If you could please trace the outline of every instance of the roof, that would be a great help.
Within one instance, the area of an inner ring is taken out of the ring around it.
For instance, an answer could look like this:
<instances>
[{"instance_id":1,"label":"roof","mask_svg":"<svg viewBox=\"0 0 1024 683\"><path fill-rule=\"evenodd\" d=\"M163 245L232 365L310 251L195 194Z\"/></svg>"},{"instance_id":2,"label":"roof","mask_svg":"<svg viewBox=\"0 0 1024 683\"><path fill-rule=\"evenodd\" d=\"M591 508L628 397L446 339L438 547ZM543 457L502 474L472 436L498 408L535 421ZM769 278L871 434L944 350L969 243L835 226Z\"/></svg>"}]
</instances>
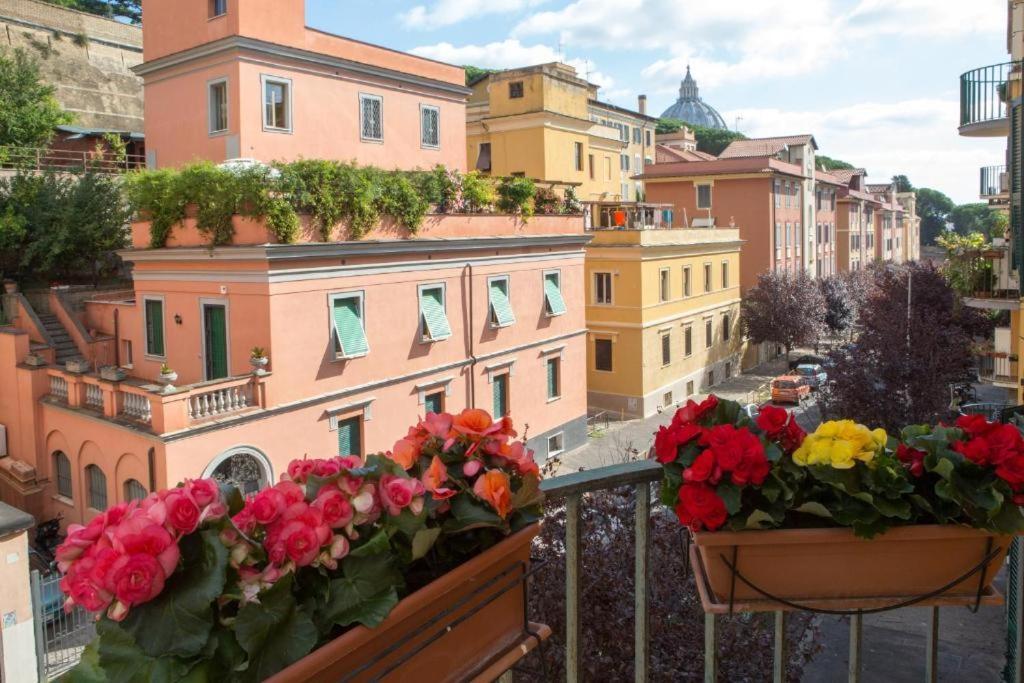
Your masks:
<instances>
[{"instance_id":1,"label":"roof","mask_svg":"<svg viewBox=\"0 0 1024 683\"><path fill-rule=\"evenodd\" d=\"M870 184L870 183L866 185L866 190L871 193L881 194L889 192L892 188L892 183L882 183Z\"/></svg>"},{"instance_id":2,"label":"roof","mask_svg":"<svg viewBox=\"0 0 1024 683\"><path fill-rule=\"evenodd\" d=\"M856 169L836 169L828 171L828 172L842 183L848 185L852 178L857 175L865 175L867 174L866 170L862 168Z\"/></svg>"},{"instance_id":3,"label":"roof","mask_svg":"<svg viewBox=\"0 0 1024 683\"><path fill-rule=\"evenodd\" d=\"M29 514L17 508L11 506L5 503L0 502L0 536L5 536L28 529L35 524L35 519Z\"/></svg>"},{"instance_id":4,"label":"roof","mask_svg":"<svg viewBox=\"0 0 1024 683\"><path fill-rule=\"evenodd\" d=\"M817 181L838 186L848 186L848 181L845 182L832 172L817 170L815 177Z\"/></svg>"},{"instance_id":5,"label":"roof","mask_svg":"<svg viewBox=\"0 0 1024 683\"><path fill-rule=\"evenodd\" d=\"M809 144L813 145L814 149L818 149L817 143L811 134L801 135L737 140L732 142L718 157L723 158L772 156L782 151L785 147Z\"/></svg>"},{"instance_id":6,"label":"roof","mask_svg":"<svg viewBox=\"0 0 1024 683\"><path fill-rule=\"evenodd\" d=\"M652 122L657 122L658 118L643 114L637 111L595 99L589 99L588 104L598 107L604 108L623 113L632 117L646 120Z\"/></svg>"},{"instance_id":7,"label":"roof","mask_svg":"<svg viewBox=\"0 0 1024 683\"><path fill-rule=\"evenodd\" d=\"M65 125L58 125L55 130L69 134L69 139L76 139L88 137L101 137L108 134L117 135L123 137L127 137L134 140L145 140L144 133L139 132L101 128L86 128L77 126Z\"/></svg>"},{"instance_id":8,"label":"roof","mask_svg":"<svg viewBox=\"0 0 1024 683\"><path fill-rule=\"evenodd\" d=\"M754 173L779 174L804 178L802 170L799 166L770 157L742 157L730 159L720 159L656 164L648 167L644 173L635 177L643 179L694 176L744 174Z\"/></svg>"},{"instance_id":9,"label":"roof","mask_svg":"<svg viewBox=\"0 0 1024 683\"><path fill-rule=\"evenodd\" d=\"M697 150L686 150L666 145L657 145L655 150L662 152L675 158L679 161L687 162L696 161L709 161L718 158L713 155Z\"/></svg>"},{"instance_id":10,"label":"roof","mask_svg":"<svg viewBox=\"0 0 1024 683\"><path fill-rule=\"evenodd\" d=\"M661 118L668 118L680 120L693 125L697 125L708 128L727 130L728 128L723 118L715 108L703 101L699 94L699 88L687 65L687 72L681 84L677 101L662 113Z\"/></svg>"}]
</instances>

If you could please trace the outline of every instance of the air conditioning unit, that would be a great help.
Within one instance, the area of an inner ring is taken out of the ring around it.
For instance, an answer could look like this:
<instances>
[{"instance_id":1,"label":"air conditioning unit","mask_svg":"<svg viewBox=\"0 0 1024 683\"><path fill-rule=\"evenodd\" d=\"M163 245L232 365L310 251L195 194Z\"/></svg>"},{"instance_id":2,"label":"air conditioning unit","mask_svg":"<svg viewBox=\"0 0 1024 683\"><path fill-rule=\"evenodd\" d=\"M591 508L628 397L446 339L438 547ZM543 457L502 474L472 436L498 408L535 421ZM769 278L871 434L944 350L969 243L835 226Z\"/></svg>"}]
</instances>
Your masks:
<instances>
[{"instance_id":1,"label":"air conditioning unit","mask_svg":"<svg viewBox=\"0 0 1024 683\"><path fill-rule=\"evenodd\" d=\"M8 456L7 437L7 431L4 425L0 424L0 457L4 457Z\"/></svg>"}]
</instances>

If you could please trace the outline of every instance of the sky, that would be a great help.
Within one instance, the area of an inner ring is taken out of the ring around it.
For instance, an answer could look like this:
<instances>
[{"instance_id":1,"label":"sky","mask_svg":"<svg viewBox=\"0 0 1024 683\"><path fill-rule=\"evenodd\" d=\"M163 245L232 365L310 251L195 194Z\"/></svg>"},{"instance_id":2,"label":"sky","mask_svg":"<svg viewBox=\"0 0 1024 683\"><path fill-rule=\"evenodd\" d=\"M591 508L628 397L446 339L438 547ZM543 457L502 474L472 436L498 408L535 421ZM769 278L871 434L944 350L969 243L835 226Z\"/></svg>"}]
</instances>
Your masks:
<instances>
[{"instance_id":1,"label":"sky","mask_svg":"<svg viewBox=\"0 0 1024 683\"><path fill-rule=\"evenodd\" d=\"M307 0L307 24L316 28L451 63L494 68L508 68L559 60L575 66L581 75L601 86L600 99L634 109L639 93L649 97L649 114L658 115L673 102L689 64L704 100L720 111L729 125L752 137L812 133L822 153L867 168L871 181L884 182L894 174L906 174L915 186L939 189L959 203L978 201L979 168L1005 163L1005 139L962 138L958 134L958 75L973 68L1006 61L1006 0L412 0Z\"/></svg>"}]
</instances>

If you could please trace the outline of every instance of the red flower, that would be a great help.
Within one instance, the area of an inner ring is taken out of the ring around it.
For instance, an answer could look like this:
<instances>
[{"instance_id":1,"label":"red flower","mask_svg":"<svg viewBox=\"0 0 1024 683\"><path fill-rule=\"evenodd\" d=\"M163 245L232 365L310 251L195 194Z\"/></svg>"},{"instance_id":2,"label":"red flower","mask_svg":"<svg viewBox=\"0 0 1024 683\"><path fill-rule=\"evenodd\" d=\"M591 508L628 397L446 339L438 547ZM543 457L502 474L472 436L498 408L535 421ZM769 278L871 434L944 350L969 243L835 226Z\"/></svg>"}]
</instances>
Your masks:
<instances>
[{"instance_id":1,"label":"red flower","mask_svg":"<svg viewBox=\"0 0 1024 683\"><path fill-rule=\"evenodd\" d=\"M681 522L694 531L699 531L702 527L712 531L716 530L724 524L727 518L727 512L724 502L711 487L705 484L684 484L679 490L679 502L676 508L676 512Z\"/></svg>"},{"instance_id":2,"label":"red flower","mask_svg":"<svg viewBox=\"0 0 1024 683\"><path fill-rule=\"evenodd\" d=\"M923 451L918 450L901 443L897 447L896 456L913 477L920 477L924 472L924 459L927 454Z\"/></svg>"},{"instance_id":3,"label":"red flower","mask_svg":"<svg viewBox=\"0 0 1024 683\"><path fill-rule=\"evenodd\" d=\"M128 606L143 603L153 599L162 591L166 577L161 566L153 556L146 554L136 554L128 556L123 556L116 562L111 570L118 600Z\"/></svg>"},{"instance_id":4,"label":"red flower","mask_svg":"<svg viewBox=\"0 0 1024 683\"><path fill-rule=\"evenodd\" d=\"M785 428L789 422L790 416L789 412L783 408L768 405L762 408L756 420L757 426L767 434L769 438L774 440Z\"/></svg>"},{"instance_id":5,"label":"red flower","mask_svg":"<svg viewBox=\"0 0 1024 683\"><path fill-rule=\"evenodd\" d=\"M713 451L705 450L696 458L691 466L684 471L683 476L685 482L709 482L713 485L717 484L721 476L721 469L716 462Z\"/></svg>"},{"instance_id":6,"label":"red flower","mask_svg":"<svg viewBox=\"0 0 1024 683\"><path fill-rule=\"evenodd\" d=\"M699 404L695 403L692 399L684 406L677 411L672 422L673 426L677 425L692 424L698 422L702 419L709 413L715 410L718 404L718 400L715 395L711 395Z\"/></svg>"},{"instance_id":7,"label":"red flower","mask_svg":"<svg viewBox=\"0 0 1024 683\"><path fill-rule=\"evenodd\" d=\"M661 427L655 437L654 448L657 461L664 464L675 461L678 456L678 448L688 443L701 435L704 429L694 424L684 423L677 424L675 418L670 425Z\"/></svg>"},{"instance_id":8,"label":"red flower","mask_svg":"<svg viewBox=\"0 0 1024 683\"><path fill-rule=\"evenodd\" d=\"M975 414L971 415L965 415L958 417L955 423L957 427L964 431L969 436L974 437L983 436L993 429L997 427L998 423L988 421L983 415Z\"/></svg>"},{"instance_id":9,"label":"red flower","mask_svg":"<svg viewBox=\"0 0 1024 683\"><path fill-rule=\"evenodd\" d=\"M1005 460L996 467L996 475L1008 483L1015 491L1024 486L1024 456L1019 455Z\"/></svg>"},{"instance_id":10,"label":"red flower","mask_svg":"<svg viewBox=\"0 0 1024 683\"><path fill-rule=\"evenodd\" d=\"M700 443L713 453L715 461L722 471L731 473L731 479L734 484L741 486L751 483L758 485L762 484L769 474L771 466L766 456L763 445L758 437L746 428L738 429L731 424L717 426L705 431Z\"/></svg>"},{"instance_id":11,"label":"red flower","mask_svg":"<svg viewBox=\"0 0 1024 683\"><path fill-rule=\"evenodd\" d=\"M164 500L167 512L167 521L175 530L183 534L188 534L194 531L198 526L201 511L198 505L189 493L184 489L175 489L168 494Z\"/></svg>"}]
</instances>

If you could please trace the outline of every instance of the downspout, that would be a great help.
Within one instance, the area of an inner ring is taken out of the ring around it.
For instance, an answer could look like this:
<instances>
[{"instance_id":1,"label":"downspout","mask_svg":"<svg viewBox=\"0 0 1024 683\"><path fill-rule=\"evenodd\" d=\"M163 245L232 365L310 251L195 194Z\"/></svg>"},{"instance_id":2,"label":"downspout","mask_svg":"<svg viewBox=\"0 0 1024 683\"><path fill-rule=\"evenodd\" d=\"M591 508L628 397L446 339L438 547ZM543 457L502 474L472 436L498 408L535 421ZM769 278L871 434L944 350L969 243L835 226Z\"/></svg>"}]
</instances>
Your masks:
<instances>
[{"instance_id":1,"label":"downspout","mask_svg":"<svg viewBox=\"0 0 1024 683\"><path fill-rule=\"evenodd\" d=\"M115 341L114 358L114 363L115 367L121 367L120 356L119 316L119 309L115 307L113 313L113 324Z\"/></svg>"},{"instance_id":2,"label":"downspout","mask_svg":"<svg viewBox=\"0 0 1024 683\"><path fill-rule=\"evenodd\" d=\"M475 377L477 359L475 355L474 336L475 332L474 313L474 288L473 267L471 263L467 263L463 272L468 274L468 312L467 339L468 353L470 361L469 370L469 378L468 387L469 395L467 403L469 408L476 408Z\"/></svg>"},{"instance_id":3,"label":"downspout","mask_svg":"<svg viewBox=\"0 0 1024 683\"><path fill-rule=\"evenodd\" d=\"M156 475L155 448L151 447L148 451L149 479L149 488L150 492L154 492L157 490Z\"/></svg>"}]
</instances>

